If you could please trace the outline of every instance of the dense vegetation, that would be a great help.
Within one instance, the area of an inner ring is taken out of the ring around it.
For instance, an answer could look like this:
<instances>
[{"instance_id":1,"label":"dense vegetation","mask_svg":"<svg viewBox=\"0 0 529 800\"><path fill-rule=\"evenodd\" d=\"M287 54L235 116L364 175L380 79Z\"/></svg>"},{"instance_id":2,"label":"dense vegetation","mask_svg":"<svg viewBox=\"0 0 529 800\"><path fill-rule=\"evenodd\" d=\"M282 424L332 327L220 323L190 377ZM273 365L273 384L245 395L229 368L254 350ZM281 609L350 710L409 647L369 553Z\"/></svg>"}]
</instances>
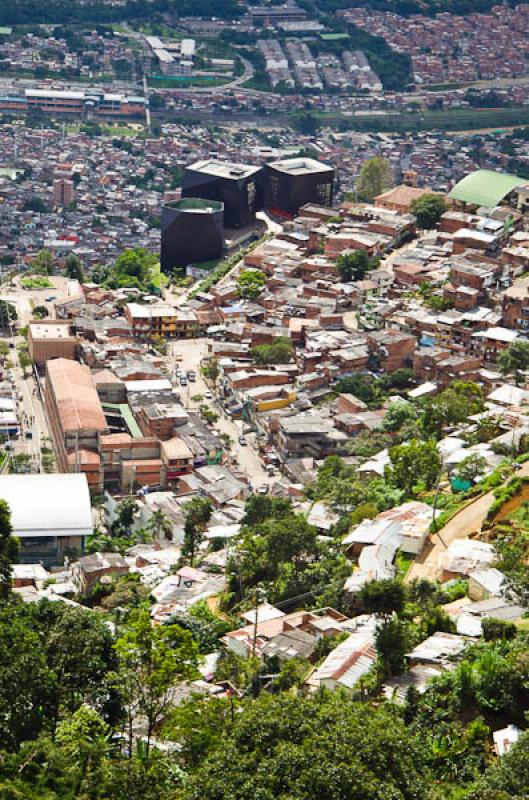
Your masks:
<instances>
[{"instance_id":1,"label":"dense vegetation","mask_svg":"<svg viewBox=\"0 0 529 800\"><path fill-rule=\"evenodd\" d=\"M150 3L143 0L128 0L122 5L114 4L105 0L88 0L84 3L76 2L72 3L68 0L4 0L0 5L0 24L5 25L36 23L99 23L145 17L152 17L153 12L163 12L168 11L183 16L212 16L228 18L240 15L240 8L235 0L180 0L156 0Z\"/></svg>"}]
</instances>

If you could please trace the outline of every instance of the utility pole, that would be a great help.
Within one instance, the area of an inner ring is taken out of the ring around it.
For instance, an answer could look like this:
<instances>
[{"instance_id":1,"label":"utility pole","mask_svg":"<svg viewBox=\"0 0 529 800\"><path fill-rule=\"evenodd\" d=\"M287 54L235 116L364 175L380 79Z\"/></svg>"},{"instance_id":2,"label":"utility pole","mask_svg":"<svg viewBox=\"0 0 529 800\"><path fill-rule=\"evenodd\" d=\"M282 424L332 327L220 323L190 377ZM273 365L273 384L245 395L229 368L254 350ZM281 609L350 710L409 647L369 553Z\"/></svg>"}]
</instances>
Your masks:
<instances>
[{"instance_id":1,"label":"utility pole","mask_svg":"<svg viewBox=\"0 0 529 800\"><path fill-rule=\"evenodd\" d=\"M260 600L265 599L264 591L260 587L256 587L255 596L255 603L254 612L255 612L253 633L252 648L252 657L255 658L256 652L256 643L258 628L258 614L259 604Z\"/></svg>"}]
</instances>

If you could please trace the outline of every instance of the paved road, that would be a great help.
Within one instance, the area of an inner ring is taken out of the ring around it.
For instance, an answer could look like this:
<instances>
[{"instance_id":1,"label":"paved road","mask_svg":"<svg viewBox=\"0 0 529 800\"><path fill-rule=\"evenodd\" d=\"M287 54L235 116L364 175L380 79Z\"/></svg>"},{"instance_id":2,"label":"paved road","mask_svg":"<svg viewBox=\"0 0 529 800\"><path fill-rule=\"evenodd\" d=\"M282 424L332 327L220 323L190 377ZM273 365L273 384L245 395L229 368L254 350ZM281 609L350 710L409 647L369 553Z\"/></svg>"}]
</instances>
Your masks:
<instances>
[{"instance_id":1,"label":"paved road","mask_svg":"<svg viewBox=\"0 0 529 800\"><path fill-rule=\"evenodd\" d=\"M232 445L230 455L236 459L235 469L247 475L254 488L258 488L261 484L269 484L272 480L266 472L259 456L254 448L255 438L254 433L244 434L247 441L247 445L240 445L239 438L243 433L243 422L239 420L234 420L225 413L220 403L214 400L192 400L194 396L202 395L209 390L200 373L200 363L206 351L208 339L202 337L188 340L176 340L171 343L171 355L168 360L172 369L178 364L183 371L194 370L197 376L196 382L190 383L185 387L178 385L183 405L188 409L197 410L201 404L205 403L220 416L218 420L213 427L218 432L228 434L232 441ZM175 361L175 356L181 357Z\"/></svg>"},{"instance_id":2,"label":"paved road","mask_svg":"<svg viewBox=\"0 0 529 800\"><path fill-rule=\"evenodd\" d=\"M438 533L431 536L431 543L426 545L421 555L412 565L406 577L406 581L409 582L416 578L425 578L431 580L439 579L441 573L440 564L440 557L447 549L451 542L458 539L465 539L480 531L488 511L494 500L494 493L491 491L466 506L451 519ZM529 475L529 461L515 474L520 477Z\"/></svg>"}]
</instances>

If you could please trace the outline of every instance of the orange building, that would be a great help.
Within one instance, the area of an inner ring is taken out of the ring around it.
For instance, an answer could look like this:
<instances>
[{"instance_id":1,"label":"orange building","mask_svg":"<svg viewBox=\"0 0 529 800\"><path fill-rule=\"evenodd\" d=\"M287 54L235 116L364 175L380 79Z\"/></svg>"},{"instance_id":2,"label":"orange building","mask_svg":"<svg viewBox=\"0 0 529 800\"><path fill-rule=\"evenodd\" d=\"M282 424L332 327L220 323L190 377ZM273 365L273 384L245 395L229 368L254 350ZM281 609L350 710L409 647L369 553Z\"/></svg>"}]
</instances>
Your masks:
<instances>
[{"instance_id":1,"label":"orange building","mask_svg":"<svg viewBox=\"0 0 529 800\"><path fill-rule=\"evenodd\" d=\"M45 406L60 472L85 472L90 489L102 490L102 473L99 452L101 435L107 431L107 424L98 394L95 388L89 368L74 361L62 357L46 362Z\"/></svg>"}]
</instances>

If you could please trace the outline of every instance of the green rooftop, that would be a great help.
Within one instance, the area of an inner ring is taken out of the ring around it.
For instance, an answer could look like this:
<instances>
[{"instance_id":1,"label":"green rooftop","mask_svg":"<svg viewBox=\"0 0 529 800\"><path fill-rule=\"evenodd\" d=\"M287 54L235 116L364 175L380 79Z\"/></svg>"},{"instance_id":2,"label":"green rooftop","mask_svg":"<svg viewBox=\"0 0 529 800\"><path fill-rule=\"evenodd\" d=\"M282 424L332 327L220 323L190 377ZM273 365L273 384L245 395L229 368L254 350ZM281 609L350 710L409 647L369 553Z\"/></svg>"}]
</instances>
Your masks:
<instances>
[{"instance_id":1,"label":"green rooftop","mask_svg":"<svg viewBox=\"0 0 529 800\"><path fill-rule=\"evenodd\" d=\"M319 35L322 41L337 41L351 38L349 34L345 32L338 32L336 33L328 33L324 34L320 33Z\"/></svg>"},{"instance_id":2,"label":"green rooftop","mask_svg":"<svg viewBox=\"0 0 529 800\"><path fill-rule=\"evenodd\" d=\"M214 200L190 197L186 197L179 200L171 201L165 204L169 207L184 211L190 211L194 210L203 211L221 211L224 205L219 201Z\"/></svg>"},{"instance_id":3,"label":"green rooftop","mask_svg":"<svg viewBox=\"0 0 529 800\"><path fill-rule=\"evenodd\" d=\"M490 170L477 170L460 180L448 195L450 199L478 206L492 208L500 204L516 187L527 183L524 179L512 174L495 172Z\"/></svg>"},{"instance_id":4,"label":"green rooftop","mask_svg":"<svg viewBox=\"0 0 529 800\"><path fill-rule=\"evenodd\" d=\"M134 438L143 438L143 434L135 419L129 404L123 404L104 402L101 404L104 411L115 412L119 412L127 428L130 435Z\"/></svg>"}]
</instances>

